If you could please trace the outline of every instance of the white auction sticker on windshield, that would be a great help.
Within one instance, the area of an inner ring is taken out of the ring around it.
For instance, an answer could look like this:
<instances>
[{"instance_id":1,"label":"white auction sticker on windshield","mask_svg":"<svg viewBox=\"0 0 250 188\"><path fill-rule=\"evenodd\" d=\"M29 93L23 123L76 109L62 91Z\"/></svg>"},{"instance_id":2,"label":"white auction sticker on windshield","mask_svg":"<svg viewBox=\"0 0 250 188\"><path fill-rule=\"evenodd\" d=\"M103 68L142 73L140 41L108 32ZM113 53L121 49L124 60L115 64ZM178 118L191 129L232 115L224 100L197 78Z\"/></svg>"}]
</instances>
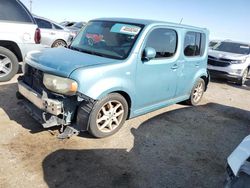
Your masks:
<instances>
[{"instance_id":1,"label":"white auction sticker on windshield","mask_svg":"<svg viewBox=\"0 0 250 188\"><path fill-rule=\"evenodd\" d=\"M140 32L141 28L137 26L125 24L116 24L111 28L111 32L120 33L131 35L136 35Z\"/></svg>"},{"instance_id":2,"label":"white auction sticker on windshield","mask_svg":"<svg viewBox=\"0 0 250 188\"><path fill-rule=\"evenodd\" d=\"M249 46L240 46L240 48L249 49Z\"/></svg>"}]
</instances>

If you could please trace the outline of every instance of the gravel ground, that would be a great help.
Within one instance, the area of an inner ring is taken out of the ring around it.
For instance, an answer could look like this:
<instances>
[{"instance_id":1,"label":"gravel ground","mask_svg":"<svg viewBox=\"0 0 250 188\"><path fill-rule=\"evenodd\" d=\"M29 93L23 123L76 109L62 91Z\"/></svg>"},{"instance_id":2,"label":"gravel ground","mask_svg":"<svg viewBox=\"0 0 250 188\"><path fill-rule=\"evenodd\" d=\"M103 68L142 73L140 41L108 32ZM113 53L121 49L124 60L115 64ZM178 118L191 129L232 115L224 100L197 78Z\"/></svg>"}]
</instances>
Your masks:
<instances>
[{"instance_id":1,"label":"gravel ground","mask_svg":"<svg viewBox=\"0 0 250 188\"><path fill-rule=\"evenodd\" d=\"M87 133L64 140L56 139L57 130L48 131L44 129L17 105L15 94L17 89L16 78L11 81L0 85L0 188L45 187L133 187L139 188L152 187L222 187L225 175L225 166L227 157L246 135L250 135L250 80L246 86L240 87L221 81L211 82L200 106L194 107L179 105L174 105L140 117L127 121L124 127L115 135L104 139L93 139Z\"/></svg>"}]
</instances>

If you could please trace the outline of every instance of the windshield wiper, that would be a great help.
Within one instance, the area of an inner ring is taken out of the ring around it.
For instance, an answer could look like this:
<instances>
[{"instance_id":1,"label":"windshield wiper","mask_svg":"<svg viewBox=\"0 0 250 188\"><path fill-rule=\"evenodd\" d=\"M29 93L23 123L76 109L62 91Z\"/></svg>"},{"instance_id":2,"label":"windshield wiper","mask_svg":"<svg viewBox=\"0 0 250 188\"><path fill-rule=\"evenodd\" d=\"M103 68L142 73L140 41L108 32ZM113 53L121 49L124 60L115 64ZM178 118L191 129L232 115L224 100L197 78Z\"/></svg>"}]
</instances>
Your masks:
<instances>
[{"instance_id":1,"label":"windshield wiper","mask_svg":"<svg viewBox=\"0 0 250 188\"><path fill-rule=\"evenodd\" d=\"M79 48L73 47L71 45L71 49L85 53L93 55L95 55L99 56L104 57L104 55L100 53L92 51Z\"/></svg>"}]
</instances>

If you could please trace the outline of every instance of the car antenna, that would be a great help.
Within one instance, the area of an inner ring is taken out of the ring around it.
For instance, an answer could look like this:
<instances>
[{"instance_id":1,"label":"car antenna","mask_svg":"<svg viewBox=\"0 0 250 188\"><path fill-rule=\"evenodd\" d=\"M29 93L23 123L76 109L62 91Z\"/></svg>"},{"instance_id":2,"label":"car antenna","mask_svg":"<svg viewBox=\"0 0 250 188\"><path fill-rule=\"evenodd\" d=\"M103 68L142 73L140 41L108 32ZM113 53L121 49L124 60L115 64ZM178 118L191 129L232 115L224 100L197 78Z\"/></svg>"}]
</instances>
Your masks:
<instances>
[{"instance_id":1,"label":"car antenna","mask_svg":"<svg viewBox=\"0 0 250 188\"><path fill-rule=\"evenodd\" d=\"M183 18L184 17L182 17L179 23L180 24L182 24Z\"/></svg>"}]
</instances>

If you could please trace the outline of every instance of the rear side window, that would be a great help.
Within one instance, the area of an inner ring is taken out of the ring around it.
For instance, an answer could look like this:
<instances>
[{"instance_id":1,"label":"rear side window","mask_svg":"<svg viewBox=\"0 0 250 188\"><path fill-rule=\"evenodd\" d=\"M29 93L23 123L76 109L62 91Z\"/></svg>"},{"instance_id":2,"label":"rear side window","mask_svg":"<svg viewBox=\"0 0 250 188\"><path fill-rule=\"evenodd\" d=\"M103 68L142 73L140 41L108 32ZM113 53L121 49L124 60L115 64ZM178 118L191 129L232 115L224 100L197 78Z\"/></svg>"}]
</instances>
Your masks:
<instances>
[{"instance_id":1,"label":"rear side window","mask_svg":"<svg viewBox=\"0 0 250 188\"><path fill-rule=\"evenodd\" d=\"M151 47L155 49L156 51L156 58L167 58L171 57L175 54L177 46L177 34L175 30L164 28L160 28L153 30L148 37L146 44L146 47Z\"/></svg>"},{"instance_id":2,"label":"rear side window","mask_svg":"<svg viewBox=\"0 0 250 188\"><path fill-rule=\"evenodd\" d=\"M19 1L13 0L1 0L0 3L0 20L12 21L19 22L24 22L33 23L33 19L29 12L28 11Z\"/></svg>"},{"instance_id":3,"label":"rear side window","mask_svg":"<svg viewBox=\"0 0 250 188\"><path fill-rule=\"evenodd\" d=\"M53 27L58 30L62 30L63 28L55 24L53 24Z\"/></svg>"},{"instance_id":4,"label":"rear side window","mask_svg":"<svg viewBox=\"0 0 250 188\"><path fill-rule=\"evenodd\" d=\"M52 24L49 22L45 20L37 18L35 18L36 21L39 28L48 29L52 29Z\"/></svg>"},{"instance_id":5,"label":"rear side window","mask_svg":"<svg viewBox=\"0 0 250 188\"><path fill-rule=\"evenodd\" d=\"M184 55L189 57L196 56L202 56L204 53L206 44L206 40L205 35L204 33L194 32L187 32L185 36L184 49Z\"/></svg>"}]
</instances>

